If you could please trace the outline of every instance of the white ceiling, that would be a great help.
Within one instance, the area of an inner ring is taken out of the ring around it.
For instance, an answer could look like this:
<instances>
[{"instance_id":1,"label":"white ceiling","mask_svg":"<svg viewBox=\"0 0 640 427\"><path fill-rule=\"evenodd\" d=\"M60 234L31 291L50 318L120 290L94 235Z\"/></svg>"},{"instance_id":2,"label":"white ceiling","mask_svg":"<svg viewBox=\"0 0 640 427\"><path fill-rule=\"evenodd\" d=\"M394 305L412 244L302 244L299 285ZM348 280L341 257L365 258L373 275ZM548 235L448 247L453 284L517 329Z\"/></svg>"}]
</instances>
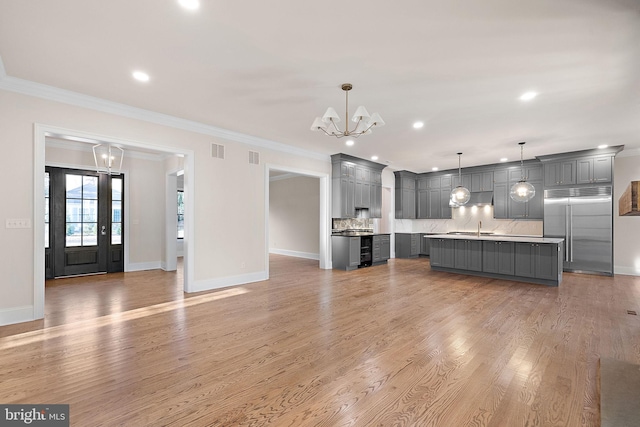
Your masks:
<instances>
[{"instance_id":1,"label":"white ceiling","mask_svg":"<svg viewBox=\"0 0 640 427\"><path fill-rule=\"evenodd\" d=\"M295 0L241 2L204 0L196 13L182 9L175 0L0 0L0 53L7 75L191 120L327 154L342 152L365 158L375 154L394 168L419 172L457 167L456 152L463 151L462 166L495 163L501 157L519 160L518 141L527 141L524 157L593 148L599 144L626 145L626 149L640 148L640 0L489 0L481 1L402 0L398 1L364 0L311 2ZM350 94L351 111L361 104L382 115L387 125L357 140L354 146L309 130L312 121L331 105L344 115L344 95L339 86L349 81L354 87ZM147 71L152 79L144 85L130 78L134 69ZM539 92L537 99L525 104L517 98L528 89ZM416 120L425 121L425 128L415 131L411 125Z\"/></svg>"}]
</instances>

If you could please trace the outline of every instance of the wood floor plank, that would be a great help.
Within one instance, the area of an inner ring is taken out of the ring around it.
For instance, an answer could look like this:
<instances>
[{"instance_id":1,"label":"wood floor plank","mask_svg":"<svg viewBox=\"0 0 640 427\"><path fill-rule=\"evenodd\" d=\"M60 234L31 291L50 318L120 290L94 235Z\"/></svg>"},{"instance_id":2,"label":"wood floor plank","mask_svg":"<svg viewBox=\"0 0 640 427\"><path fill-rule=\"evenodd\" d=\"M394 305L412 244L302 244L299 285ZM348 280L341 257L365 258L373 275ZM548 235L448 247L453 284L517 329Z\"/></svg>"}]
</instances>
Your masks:
<instances>
[{"instance_id":1,"label":"wood floor plank","mask_svg":"<svg viewBox=\"0 0 640 427\"><path fill-rule=\"evenodd\" d=\"M640 278L631 276L606 277L566 273L560 288L430 271L428 259L391 260L388 265L348 272L318 270L317 262L273 255L270 264L270 280L237 287L195 294L182 293L182 273L152 271L55 280L47 283L45 320L0 328L0 401L4 403L70 403L72 425L199 426L267 425L282 426L554 426L599 426L598 360L603 357L640 364L640 317L626 314L627 309L640 311Z\"/></svg>"}]
</instances>

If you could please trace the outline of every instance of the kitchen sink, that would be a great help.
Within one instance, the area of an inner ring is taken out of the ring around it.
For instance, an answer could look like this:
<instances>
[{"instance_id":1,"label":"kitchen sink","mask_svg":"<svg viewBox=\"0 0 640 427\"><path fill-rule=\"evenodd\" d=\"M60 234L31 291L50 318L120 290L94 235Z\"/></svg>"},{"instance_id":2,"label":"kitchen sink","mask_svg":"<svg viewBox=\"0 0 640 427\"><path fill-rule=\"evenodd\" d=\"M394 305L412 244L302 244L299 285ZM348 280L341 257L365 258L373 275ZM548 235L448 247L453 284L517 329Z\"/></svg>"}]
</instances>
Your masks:
<instances>
[{"instance_id":1,"label":"kitchen sink","mask_svg":"<svg viewBox=\"0 0 640 427\"><path fill-rule=\"evenodd\" d=\"M469 231L454 231L452 232L447 232L447 234L452 235L470 235L470 236L479 234L477 232ZM480 232L480 235L492 235L495 233L491 232Z\"/></svg>"}]
</instances>

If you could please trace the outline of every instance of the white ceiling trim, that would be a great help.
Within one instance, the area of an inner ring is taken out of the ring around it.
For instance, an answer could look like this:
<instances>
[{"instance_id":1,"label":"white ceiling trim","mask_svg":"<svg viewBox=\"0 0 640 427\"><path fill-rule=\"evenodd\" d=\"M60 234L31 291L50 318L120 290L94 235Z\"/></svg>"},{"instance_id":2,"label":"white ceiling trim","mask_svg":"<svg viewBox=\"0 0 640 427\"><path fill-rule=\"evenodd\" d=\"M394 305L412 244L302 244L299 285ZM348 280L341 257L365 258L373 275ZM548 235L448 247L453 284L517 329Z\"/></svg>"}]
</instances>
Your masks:
<instances>
[{"instance_id":1,"label":"white ceiling trim","mask_svg":"<svg viewBox=\"0 0 640 427\"><path fill-rule=\"evenodd\" d=\"M76 143L72 141L56 141L46 138L46 147L50 147L83 152L93 152L92 145L84 143ZM172 156L172 154L168 153L155 154L149 153L144 153L127 150L125 146L125 157L154 161L162 161Z\"/></svg>"},{"instance_id":2,"label":"white ceiling trim","mask_svg":"<svg viewBox=\"0 0 640 427\"><path fill-rule=\"evenodd\" d=\"M106 100L18 78L7 76L0 56L0 89L98 111L175 128L196 133L202 134L286 153L323 161L330 162L330 156L259 137L248 135L201 123Z\"/></svg>"}]
</instances>

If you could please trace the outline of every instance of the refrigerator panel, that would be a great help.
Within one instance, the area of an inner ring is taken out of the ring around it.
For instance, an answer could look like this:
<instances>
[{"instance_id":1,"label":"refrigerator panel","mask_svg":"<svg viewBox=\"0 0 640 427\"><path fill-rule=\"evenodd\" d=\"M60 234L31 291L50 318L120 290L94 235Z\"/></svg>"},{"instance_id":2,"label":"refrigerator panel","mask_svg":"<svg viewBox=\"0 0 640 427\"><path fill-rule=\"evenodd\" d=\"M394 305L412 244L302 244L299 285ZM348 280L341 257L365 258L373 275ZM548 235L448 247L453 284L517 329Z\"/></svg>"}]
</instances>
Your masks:
<instances>
[{"instance_id":1,"label":"refrigerator panel","mask_svg":"<svg viewBox=\"0 0 640 427\"><path fill-rule=\"evenodd\" d=\"M544 212L543 233L545 237L565 238L565 241L563 246L564 254L563 260L564 268L568 268L569 255L570 247L567 233L569 217L568 215L569 205L569 199L565 197L566 198L545 198L544 203Z\"/></svg>"},{"instance_id":2,"label":"refrigerator panel","mask_svg":"<svg viewBox=\"0 0 640 427\"><path fill-rule=\"evenodd\" d=\"M613 248L612 243L612 204L611 197L581 197L569 199L570 209L569 234L570 238L569 261L568 269L579 271L588 271L609 274L613 274L612 259Z\"/></svg>"}]
</instances>

